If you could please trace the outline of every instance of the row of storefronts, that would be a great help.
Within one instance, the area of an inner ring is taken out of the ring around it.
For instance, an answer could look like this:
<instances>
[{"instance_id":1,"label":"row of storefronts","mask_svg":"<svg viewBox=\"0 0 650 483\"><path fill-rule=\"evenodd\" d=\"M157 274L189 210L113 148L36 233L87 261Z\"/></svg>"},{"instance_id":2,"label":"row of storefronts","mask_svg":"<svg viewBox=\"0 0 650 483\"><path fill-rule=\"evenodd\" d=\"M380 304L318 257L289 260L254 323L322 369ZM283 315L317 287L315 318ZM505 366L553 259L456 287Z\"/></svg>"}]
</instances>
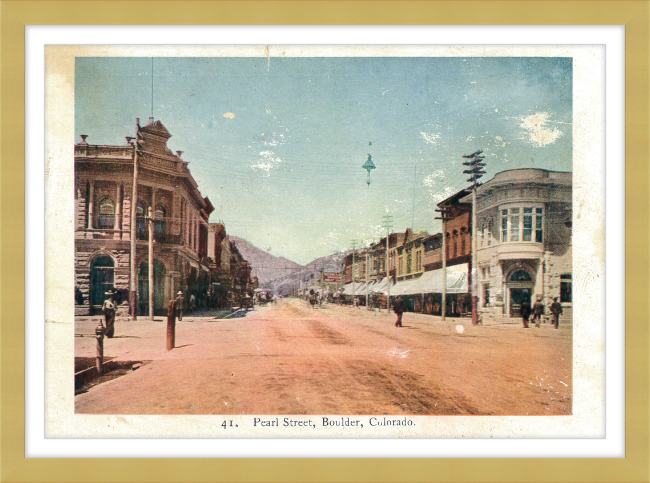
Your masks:
<instances>
[{"instance_id":1,"label":"row of storefronts","mask_svg":"<svg viewBox=\"0 0 650 483\"><path fill-rule=\"evenodd\" d=\"M212 224L207 221L214 209L209 199L202 196L181 152L171 153L166 144L171 135L162 123L151 118L145 127L136 120L135 137L126 136L126 145L91 145L86 140L86 134L75 146L75 315L90 315L100 312L107 292L115 290L119 304L118 315L126 315L130 310L131 290L135 291L135 309L138 315L149 315L149 294L152 289L154 314L165 313L169 302L181 290L188 302L192 296L197 307L237 305L255 286L250 277L251 268L227 236L223 224Z\"/></svg>"},{"instance_id":2,"label":"row of storefronts","mask_svg":"<svg viewBox=\"0 0 650 483\"><path fill-rule=\"evenodd\" d=\"M568 316L572 311L572 173L532 169L517 169L498 173L477 189L477 228L471 226L471 192L462 190L438 204L448 215L444 234L413 233L409 228L403 233L393 233L388 236L388 258L386 238L369 247L358 250L345 257L343 272L345 283L340 296L346 302L385 308L389 292L392 300L399 296L405 300L408 311L438 315L441 311L442 295L442 257L446 256L447 274L447 314L461 316L471 313L472 267L472 236L476 237L477 265L476 278L480 312L498 316L519 317L522 303L541 299L546 307L557 297ZM443 235L445 239L445 253L443 253Z\"/></svg>"}]
</instances>

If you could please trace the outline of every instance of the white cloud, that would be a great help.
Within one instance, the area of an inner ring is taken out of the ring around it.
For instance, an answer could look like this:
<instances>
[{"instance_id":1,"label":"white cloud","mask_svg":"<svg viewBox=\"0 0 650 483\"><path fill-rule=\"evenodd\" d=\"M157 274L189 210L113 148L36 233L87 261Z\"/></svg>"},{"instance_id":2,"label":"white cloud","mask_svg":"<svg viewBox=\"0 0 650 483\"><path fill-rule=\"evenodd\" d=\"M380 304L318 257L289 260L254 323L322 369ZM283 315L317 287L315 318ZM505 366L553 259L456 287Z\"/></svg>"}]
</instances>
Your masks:
<instances>
[{"instance_id":1,"label":"white cloud","mask_svg":"<svg viewBox=\"0 0 650 483\"><path fill-rule=\"evenodd\" d=\"M440 202L453 195L457 191L452 187L447 187L441 190L430 190L430 201L435 204Z\"/></svg>"},{"instance_id":2,"label":"white cloud","mask_svg":"<svg viewBox=\"0 0 650 483\"><path fill-rule=\"evenodd\" d=\"M231 112L227 112L223 114L223 117L226 118L231 119L231 120L235 118L235 114Z\"/></svg>"},{"instance_id":3,"label":"white cloud","mask_svg":"<svg viewBox=\"0 0 650 483\"><path fill-rule=\"evenodd\" d=\"M432 133L420 132L420 136L424 139L426 143L431 144L437 144L437 140L440 138L440 134Z\"/></svg>"},{"instance_id":4,"label":"white cloud","mask_svg":"<svg viewBox=\"0 0 650 483\"><path fill-rule=\"evenodd\" d=\"M431 187L435 185L436 184L436 180L440 180L445 178L443 170L438 170L426 176L423 180L423 182L424 186Z\"/></svg>"},{"instance_id":5,"label":"white cloud","mask_svg":"<svg viewBox=\"0 0 650 483\"><path fill-rule=\"evenodd\" d=\"M535 114L518 118L521 122L520 127L524 129L524 134L528 136L528 141L535 146L540 147L552 144L564 133L555 127L552 128L547 125L552 122L549 118L551 116L546 112L539 112Z\"/></svg>"},{"instance_id":6,"label":"white cloud","mask_svg":"<svg viewBox=\"0 0 650 483\"><path fill-rule=\"evenodd\" d=\"M251 165L251 168L266 171L267 177L270 173L271 169L275 168L280 163L282 163L282 158L276 157L274 152L266 150L268 151L261 151L259 154L261 158L255 163Z\"/></svg>"}]
</instances>

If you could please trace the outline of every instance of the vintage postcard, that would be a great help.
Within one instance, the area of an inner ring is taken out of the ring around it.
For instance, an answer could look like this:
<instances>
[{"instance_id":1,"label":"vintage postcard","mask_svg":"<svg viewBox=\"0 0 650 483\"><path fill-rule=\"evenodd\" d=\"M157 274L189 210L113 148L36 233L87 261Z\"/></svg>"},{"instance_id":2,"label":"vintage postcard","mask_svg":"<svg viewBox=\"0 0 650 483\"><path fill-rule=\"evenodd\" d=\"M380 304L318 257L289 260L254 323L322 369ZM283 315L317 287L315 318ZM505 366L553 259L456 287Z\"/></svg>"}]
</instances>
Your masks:
<instances>
[{"instance_id":1,"label":"vintage postcard","mask_svg":"<svg viewBox=\"0 0 650 483\"><path fill-rule=\"evenodd\" d=\"M604 315L592 297L604 295L604 170L590 160L589 151L602 149L602 107L604 49L591 46L319 46L137 47L50 46L46 52L47 168L52 174L47 185L49 280L60 289L59 312L46 321L46 425L49 437L401 437L598 437L604 434Z\"/></svg>"}]
</instances>

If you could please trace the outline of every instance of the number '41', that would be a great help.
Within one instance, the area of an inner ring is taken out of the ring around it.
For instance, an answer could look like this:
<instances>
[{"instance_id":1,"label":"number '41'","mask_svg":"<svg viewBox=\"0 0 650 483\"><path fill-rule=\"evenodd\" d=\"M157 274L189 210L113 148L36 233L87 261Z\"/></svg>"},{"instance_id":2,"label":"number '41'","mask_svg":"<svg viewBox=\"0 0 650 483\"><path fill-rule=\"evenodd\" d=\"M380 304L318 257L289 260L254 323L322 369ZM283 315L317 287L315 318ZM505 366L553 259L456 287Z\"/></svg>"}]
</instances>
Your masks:
<instances>
[{"instance_id":1,"label":"number '41'","mask_svg":"<svg viewBox=\"0 0 650 483\"><path fill-rule=\"evenodd\" d=\"M238 427L238 425L233 424L233 421L231 420L227 420L229 421L223 421L221 425L222 427L222 428L226 429L228 427Z\"/></svg>"}]
</instances>

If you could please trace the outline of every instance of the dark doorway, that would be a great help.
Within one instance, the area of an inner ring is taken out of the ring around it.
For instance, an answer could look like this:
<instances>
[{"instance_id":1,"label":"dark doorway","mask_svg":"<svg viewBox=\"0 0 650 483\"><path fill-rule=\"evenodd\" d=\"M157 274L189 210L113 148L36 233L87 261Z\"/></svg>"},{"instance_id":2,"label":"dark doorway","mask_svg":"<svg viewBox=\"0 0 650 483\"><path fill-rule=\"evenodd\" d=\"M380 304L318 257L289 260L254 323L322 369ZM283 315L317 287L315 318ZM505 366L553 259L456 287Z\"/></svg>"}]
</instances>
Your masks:
<instances>
[{"instance_id":1,"label":"dark doorway","mask_svg":"<svg viewBox=\"0 0 650 483\"><path fill-rule=\"evenodd\" d=\"M148 263L149 262L145 261L141 263L139 271L138 288L138 315L148 315L148 291L149 287L148 278Z\"/></svg>"},{"instance_id":2,"label":"dark doorway","mask_svg":"<svg viewBox=\"0 0 650 483\"><path fill-rule=\"evenodd\" d=\"M94 260L91 270L90 288L90 314L100 313L108 290L113 289L114 283L114 262L110 256L101 256Z\"/></svg>"},{"instance_id":3,"label":"dark doorway","mask_svg":"<svg viewBox=\"0 0 650 483\"><path fill-rule=\"evenodd\" d=\"M531 303L532 289L524 288L510 288L510 317L517 317L521 316L521 305L525 302Z\"/></svg>"}]
</instances>

